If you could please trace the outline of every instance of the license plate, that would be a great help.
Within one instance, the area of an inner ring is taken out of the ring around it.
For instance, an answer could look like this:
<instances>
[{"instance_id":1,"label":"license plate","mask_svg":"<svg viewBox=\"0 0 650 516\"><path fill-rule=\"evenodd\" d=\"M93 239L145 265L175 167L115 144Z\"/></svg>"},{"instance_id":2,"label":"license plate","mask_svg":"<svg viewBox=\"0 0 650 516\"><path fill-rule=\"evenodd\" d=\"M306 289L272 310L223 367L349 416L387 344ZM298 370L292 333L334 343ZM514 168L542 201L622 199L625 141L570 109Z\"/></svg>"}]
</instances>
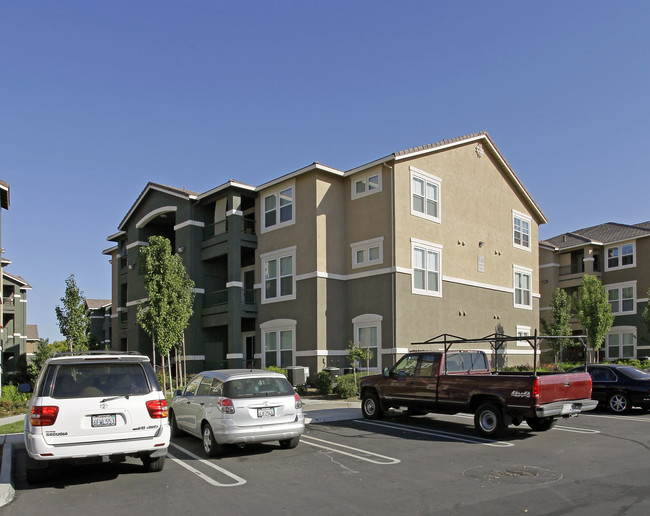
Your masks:
<instances>
[{"instance_id":1,"label":"license plate","mask_svg":"<svg viewBox=\"0 0 650 516\"><path fill-rule=\"evenodd\" d=\"M275 415L275 411L274 407L265 407L263 408L258 408L257 410L257 414L258 418L272 417Z\"/></svg>"},{"instance_id":2,"label":"license plate","mask_svg":"<svg viewBox=\"0 0 650 516\"><path fill-rule=\"evenodd\" d=\"M572 412L572 404L564 404L562 410L561 414L568 414Z\"/></svg>"},{"instance_id":3,"label":"license plate","mask_svg":"<svg viewBox=\"0 0 650 516\"><path fill-rule=\"evenodd\" d=\"M108 414L106 415L95 415L91 416L91 423L92 427L99 427L116 426L116 414Z\"/></svg>"}]
</instances>

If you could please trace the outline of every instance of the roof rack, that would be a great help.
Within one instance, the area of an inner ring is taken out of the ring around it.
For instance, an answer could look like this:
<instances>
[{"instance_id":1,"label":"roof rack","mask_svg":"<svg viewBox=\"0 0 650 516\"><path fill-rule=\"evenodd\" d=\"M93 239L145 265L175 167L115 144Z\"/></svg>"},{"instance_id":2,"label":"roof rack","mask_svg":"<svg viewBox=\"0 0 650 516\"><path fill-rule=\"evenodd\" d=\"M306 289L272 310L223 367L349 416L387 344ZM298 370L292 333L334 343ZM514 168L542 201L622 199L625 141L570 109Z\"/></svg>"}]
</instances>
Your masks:
<instances>
[{"instance_id":1,"label":"roof rack","mask_svg":"<svg viewBox=\"0 0 650 516\"><path fill-rule=\"evenodd\" d=\"M92 355L142 355L136 351L127 351L105 350L85 350L83 351L61 352L57 352L51 356L56 357L73 356Z\"/></svg>"}]
</instances>

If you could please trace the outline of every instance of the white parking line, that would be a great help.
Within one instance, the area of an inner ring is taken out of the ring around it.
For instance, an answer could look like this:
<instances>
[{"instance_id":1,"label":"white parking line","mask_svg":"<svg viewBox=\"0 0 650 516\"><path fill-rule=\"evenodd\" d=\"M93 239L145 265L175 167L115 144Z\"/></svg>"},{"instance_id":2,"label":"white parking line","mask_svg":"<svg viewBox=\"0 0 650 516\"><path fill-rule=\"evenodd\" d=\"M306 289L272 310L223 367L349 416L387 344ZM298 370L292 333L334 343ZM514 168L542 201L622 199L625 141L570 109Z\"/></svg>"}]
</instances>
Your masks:
<instances>
[{"instance_id":1,"label":"white parking line","mask_svg":"<svg viewBox=\"0 0 650 516\"><path fill-rule=\"evenodd\" d=\"M425 435L440 437L447 439L470 443L496 447L510 447L515 445L512 443L501 441L496 441L479 437L473 437L444 431L424 429L414 426L382 422L384 423L373 422L366 420L354 420L357 422L372 425L401 430L408 429L408 431Z\"/></svg>"},{"instance_id":2,"label":"white parking line","mask_svg":"<svg viewBox=\"0 0 650 516\"><path fill-rule=\"evenodd\" d=\"M390 465L402 462L398 459L386 456L360 449L310 436L303 435L301 438L301 443L320 448L368 462L380 465ZM335 447L349 449L360 453L361 455L348 452L318 443L326 443ZM385 460L376 460L371 457L376 457ZM309 440L318 441L317 443L309 442Z\"/></svg>"},{"instance_id":3,"label":"white parking line","mask_svg":"<svg viewBox=\"0 0 650 516\"><path fill-rule=\"evenodd\" d=\"M650 422L650 418L644 418L632 417L624 415L611 415L589 414L584 414L584 416L592 418L602 418L613 419L621 421L632 422Z\"/></svg>"},{"instance_id":4,"label":"white parking line","mask_svg":"<svg viewBox=\"0 0 650 516\"><path fill-rule=\"evenodd\" d=\"M597 434L602 433L598 430L589 429L576 427L554 426L553 430L556 430L570 432L588 434Z\"/></svg>"},{"instance_id":5,"label":"white parking line","mask_svg":"<svg viewBox=\"0 0 650 516\"><path fill-rule=\"evenodd\" d=\"M170 443L170 445L180 450L194 459L209 467L214 469L227 476L235 480L235 483L223 484L217 481L188 464L184 461L174 456L168 452L168 456L175 462L189 471L195 474L208 483L217 487L233 487L242 485L246 483L246 480L216 465L212 462L198 456L186 449L174 443Z\"/></svg>"}]
</instances>

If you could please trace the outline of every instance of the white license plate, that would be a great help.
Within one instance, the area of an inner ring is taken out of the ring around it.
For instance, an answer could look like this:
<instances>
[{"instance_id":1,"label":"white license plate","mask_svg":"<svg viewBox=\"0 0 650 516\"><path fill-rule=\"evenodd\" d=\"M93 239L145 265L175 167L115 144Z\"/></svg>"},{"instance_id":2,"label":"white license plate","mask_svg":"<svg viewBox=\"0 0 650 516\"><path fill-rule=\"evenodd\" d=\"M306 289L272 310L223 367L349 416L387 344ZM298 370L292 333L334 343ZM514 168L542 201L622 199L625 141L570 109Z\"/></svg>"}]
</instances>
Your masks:
<instances>
[{"instance_id":1,"label":"white license plate","mask_svg":"<svg viewBox=\"0 0 650 516\"><path fill-rule=\"evenodd\" d=\"M108 414L106 415L95 415L91 416L91 423L92 427L99 427L116 426L116 414Z\"/></svg>"},{"instance_id":2,"label":"white license plate","mask_svg":"<svg viewBox=\"0 0 650 516\"><path fill-rule=\"evenodd\" d=\"M274 417L275 413L275 408L273 407L267 407L263 408L258 408L257 410L257 414L258 418L273 417Z\"/></svg>"},{"instance_id":3,"label":"white license plate","mask_svg":"<svg viewBox=\"0 0 650 516\"><path fill-rule=\"evenodd\" d=\"M564 404L562 410L561 414L568 414L572 412L572 404Z\"/></svg>"}]
</instances>

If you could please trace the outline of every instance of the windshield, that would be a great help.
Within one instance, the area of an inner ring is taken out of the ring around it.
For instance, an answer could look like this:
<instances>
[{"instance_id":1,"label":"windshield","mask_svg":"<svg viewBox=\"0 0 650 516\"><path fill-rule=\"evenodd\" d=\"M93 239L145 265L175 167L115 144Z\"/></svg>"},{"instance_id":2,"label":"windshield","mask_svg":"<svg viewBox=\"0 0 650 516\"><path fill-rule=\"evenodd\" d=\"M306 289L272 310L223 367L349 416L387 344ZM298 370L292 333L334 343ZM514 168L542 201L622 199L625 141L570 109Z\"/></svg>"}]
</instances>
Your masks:
<instances>
[{"instance_id":1,"label":"windshield","mask_svg":"<svg viewBox=\"0 0 650 516\"><path fill-rule=\"evenodd\" d=\"M294 391L292 386L285 378L273 377L260 377L256 378L234 379L224 384L224 396L231 398L247 398L294 395Z\"/></svg>"},{"instance_id":2,"label":"windshield","mask_svg":"<svg viewBox=\"0 0 650 516\"><path fill-rule=\"evenodd\" d=\"M58 367L54 380L52 398L77 398L107 396L136 395L146 394L151 391L143 369L139 363L87 363L83 364L65 364Z\"/></svg>"}]
</instances>

